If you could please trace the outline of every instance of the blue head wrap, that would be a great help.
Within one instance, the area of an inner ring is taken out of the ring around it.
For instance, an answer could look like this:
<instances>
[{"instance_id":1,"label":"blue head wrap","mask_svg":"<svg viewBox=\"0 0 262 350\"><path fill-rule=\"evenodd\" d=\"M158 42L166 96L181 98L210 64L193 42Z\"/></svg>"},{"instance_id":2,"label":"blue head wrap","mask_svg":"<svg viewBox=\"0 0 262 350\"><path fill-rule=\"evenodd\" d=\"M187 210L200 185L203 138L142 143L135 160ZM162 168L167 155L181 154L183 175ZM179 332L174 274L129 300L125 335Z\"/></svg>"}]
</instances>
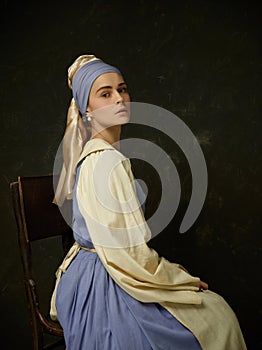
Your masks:
<instances>
[{"instance_id":1,"label":"blue head wrap","mask_svg":"<svg viewBox=\"0 0 262 350\"><path fill-rule=\"evenodd\" d=\"M90 91L93 84L96 79L101 75L105 73L115 72L122 76L121 72L115 67L105 63L100 60L95 60L90 62L89 62L82 66L77 72L74 77L72 82L72 86L73 96L75 100L79 110L82 116L86 115L86 110L88 102Z\"/></svg>"}]
</instances>

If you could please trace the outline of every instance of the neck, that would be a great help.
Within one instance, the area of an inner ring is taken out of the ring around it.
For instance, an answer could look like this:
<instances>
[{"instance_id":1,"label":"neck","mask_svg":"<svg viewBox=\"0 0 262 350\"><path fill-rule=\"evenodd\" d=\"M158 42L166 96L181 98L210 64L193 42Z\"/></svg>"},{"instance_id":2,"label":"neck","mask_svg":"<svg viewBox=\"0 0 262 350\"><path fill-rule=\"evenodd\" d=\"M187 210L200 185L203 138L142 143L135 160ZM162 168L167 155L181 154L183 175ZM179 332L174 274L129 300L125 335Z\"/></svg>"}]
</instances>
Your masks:
<instances>
[{"instance_id":1,"label":"neck","mask_svg":"<svg viewBox=\"0 0 262 350\"><path fill-rule=\"evenodd\" d=\"M112 145L118 143L120 139L121 133L121 126L119 125L115 126L113 126L103 130L100 132L98 132L92 128L91 140L92 139L98 138L102 139Z\"/></svg>"}]
</instances>

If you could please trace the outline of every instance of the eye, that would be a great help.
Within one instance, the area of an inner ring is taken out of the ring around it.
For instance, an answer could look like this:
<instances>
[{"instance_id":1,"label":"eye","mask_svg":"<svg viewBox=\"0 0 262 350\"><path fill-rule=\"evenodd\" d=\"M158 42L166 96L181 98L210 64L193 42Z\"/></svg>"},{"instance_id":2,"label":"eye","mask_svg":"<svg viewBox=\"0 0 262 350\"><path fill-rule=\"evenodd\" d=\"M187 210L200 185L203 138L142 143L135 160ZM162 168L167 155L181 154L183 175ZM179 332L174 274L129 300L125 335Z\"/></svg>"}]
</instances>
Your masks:
<instances>
[{"instance_id":1,"label":"eye","mask_svg":"<svg viewBox=\"0 0 262 350\"><path fill-rule=\"evenodd\" d=\"M110 97L110 93L108 92L104 92L100 95L105 98L106 98Z\"/></svg>"},{"instance_id":2,"label":"eye","mask_svg":"<svg viewBox=\"0 0 262 350\"><path fill-rule=\"evenodd\" d=\"M121 93L127 93L128 92L127 87L122 87L118 89L118 92Z\"/></svg>"}]
</instances>

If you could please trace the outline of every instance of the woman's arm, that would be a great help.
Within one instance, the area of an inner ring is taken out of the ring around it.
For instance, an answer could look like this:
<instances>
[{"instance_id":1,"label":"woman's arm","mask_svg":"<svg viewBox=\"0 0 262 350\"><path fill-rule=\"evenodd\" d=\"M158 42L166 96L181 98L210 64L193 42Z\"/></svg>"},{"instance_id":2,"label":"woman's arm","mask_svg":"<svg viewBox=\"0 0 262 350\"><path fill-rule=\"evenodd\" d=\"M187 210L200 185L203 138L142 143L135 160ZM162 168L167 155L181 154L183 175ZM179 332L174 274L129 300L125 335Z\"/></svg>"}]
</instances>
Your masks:
<instances>
[{"instance_id":1,"label":"woman's arm","mask_svg":"<svg viewBox=\"0 0 262 350\"><path fill-rule=\"evenodd\" d=\"M157 252L147 246L146 242L150 239L151 235L149 228L146 222L135 192L132 173L129 160L123 157L119 152L109 150L94 153L87 157L81 167L77 190L77 198L80 211L84 218L93 243L100 258L111 277L126 291L136 299L146 302L171 302L196 304L201 303L201 297L198 291L205 286L198 277L193 277L178 265L158 256Z\"/></svg>"}]
</instances>

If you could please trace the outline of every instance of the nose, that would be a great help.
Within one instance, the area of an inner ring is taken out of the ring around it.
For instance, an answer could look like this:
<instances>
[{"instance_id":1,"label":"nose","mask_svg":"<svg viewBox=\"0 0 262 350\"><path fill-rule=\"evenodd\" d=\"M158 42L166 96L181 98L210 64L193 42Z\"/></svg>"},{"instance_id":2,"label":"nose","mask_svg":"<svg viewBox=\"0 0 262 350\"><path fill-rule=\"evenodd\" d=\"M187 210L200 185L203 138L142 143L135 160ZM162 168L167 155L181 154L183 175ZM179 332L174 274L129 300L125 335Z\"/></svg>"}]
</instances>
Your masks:
<instances>
[{"instance_id":1,"label":"nose","mask_svg":"<svg viewBox=\"0 0 262 350\"><path fill-rule=\"evenodd\" d=\"M123 102L123 97L117 90L115 93L115 103L118 104Z\"/></svg>"}]
</instances>

